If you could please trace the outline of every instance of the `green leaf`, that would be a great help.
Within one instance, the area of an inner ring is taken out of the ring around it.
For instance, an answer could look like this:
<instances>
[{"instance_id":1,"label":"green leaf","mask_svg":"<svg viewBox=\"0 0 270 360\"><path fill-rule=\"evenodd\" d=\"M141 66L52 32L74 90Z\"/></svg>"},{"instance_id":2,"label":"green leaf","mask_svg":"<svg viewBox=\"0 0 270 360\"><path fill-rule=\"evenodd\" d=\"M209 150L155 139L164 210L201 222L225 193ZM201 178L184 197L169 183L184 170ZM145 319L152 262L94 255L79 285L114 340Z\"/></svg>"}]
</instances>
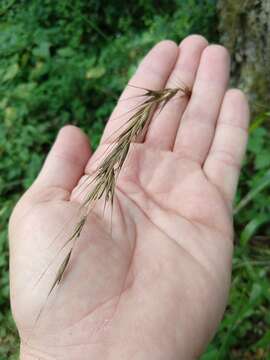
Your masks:
<instances>
[{"instance_id":1,"label":"green leaf","mask_svg":"<svg viewBox=\"0 0 270 360\"><path fill-rule=\"evenodd\" d=\"M96 79L102 77L105 73L106 71L104 67L98 66L99 67L95 67L90 69L86 72L86 79L91 79L95 78Z\"/></svg>"},{"instance_id":2,"label":"green leaf","mask_svg":"<svg viewBox=\"0 0 270 360\"><path fill-rule=\"evenodd\" d=\"M241 232L240 239L240 244L245 247L247 246L248 242L257 231L260 226L264 224L269 222L269 214L260 214L255 217L256 218L251 219L249 223L245 226L244 230Z\"/></svg>"},{"instance_id":3,"label":"green leaf","mask_svg":"<svg viewBox=\"0 0 270 360\"><path fill-rule=\"evenodd\" d=\"M8 98L4 97L0 102L0 109L3 110L7 107L8 102Z\"/></svg>"},{"instance_id":4,"label":"green leaf","mask_svg":"<svg viewBox=\"0 0 270 360\"><path fill-rule=\"evenodd\" d=\"M261 295L262 293L262 288L260 284L258 284L254 283L252 289L251 293L250 294L250 301L251 303L255 303Z\"/></svg>"},{"instance_id":5,"label":"green leaf","mask_svg":"<svg viewBox=\"0 0 270 360\"><path fill-rule=\"evenodd\" d=\"M51 44L49 42L45 42L45 41L41 43L36 47L34 48L32 52L34 56L38 57L39 58L45 59L49 57L50 57L50 48Z\"/></svg>"},{"instance_id":6,"label":"green leaf","mask_svg":"<svg viewBox=\"0 0 270 360\"><path fill-rule=\"evenodd\" d=\"M13 63L15 64L10 65L6 71L4 76L3 79L4 82L7 81L11 80L15 78L19 71L19 67L17 63Z\"/></svg>"},{"instance_id":7,"label":"green leaf","mask_svg":"<svg viewBox=\"0 0 270 360\"><path fill-rule=\"evenodd\" d=\"M214 360L218 359L218 357L219 351L216 349L211 349L211 346L209 346L209 348L207 352L203 355L202 356L201 358L200 356L200 360Z\"/></svg>"},{"instance_id":8,"label":"green leaf","mask_svg":"<svg viewBox=\"0 0 270 360\"><path fill-rule=\"evenodd\" d=\"M270 160L269 151L270 150L266 149L257 154L255 161L255 166L257 170L261 169L266 168L270 166Z\"/></svg>"},{"instance_id":9,"label":"green leaf","mask_svg":"<svg viewBox=\"0 0 270 360\"><path fill-rule=\"evenodd\" d=\"M260 340L256 343L255 348L266 347L270 350L270 330L267 330L266 332Z\"/></svg>"},{"instance_id":10,"label":"green leaf","mask_svg":"<svg viewBox=\"0 0 270 360\"><path fill-rule=\"evenodd\" d=\"M30 83L22 83L16 87L13 94L16 98L20 99L25 100L28 98L29 98L36 86L36 84L32 82L28 82Z\"/></svg>"},{"instance_id":11,"label":"green leaf","mask_svg":"<svg viewBox=\"0 0 270 360\"><path fill-rule=\"evenodd\" d=\"M75 53L73 49L69 47L65 47L65 48L58 49L57 53L62 57L66 57L67 58L74 56L74 52Z\"/></svg>"},{"instance_id":12,"label":"green leaf","mask_svg":"<svg viewBox=\"0 0 270 360\"><path fill-rule=\"evenodd\" d=\"M262 191L266 188L270 186L270 169L269 172L268 170L260 181L258 185L249 192L239 203L235 208L234 211L234 215L236 215L238 213L251 201Z\"/></svg>"},{"instance_id":13,"label":"green leaf","mask_svg":"<svg viewBox=\"0 0 270 360\"><path fill-rule=\"evenodd\" d=\"M7 127L13 126L12 125L12 124L17 118L17 109L13 107L7 107L5 110L4 115L5 123Z\"/></svg>"}]
</instances>

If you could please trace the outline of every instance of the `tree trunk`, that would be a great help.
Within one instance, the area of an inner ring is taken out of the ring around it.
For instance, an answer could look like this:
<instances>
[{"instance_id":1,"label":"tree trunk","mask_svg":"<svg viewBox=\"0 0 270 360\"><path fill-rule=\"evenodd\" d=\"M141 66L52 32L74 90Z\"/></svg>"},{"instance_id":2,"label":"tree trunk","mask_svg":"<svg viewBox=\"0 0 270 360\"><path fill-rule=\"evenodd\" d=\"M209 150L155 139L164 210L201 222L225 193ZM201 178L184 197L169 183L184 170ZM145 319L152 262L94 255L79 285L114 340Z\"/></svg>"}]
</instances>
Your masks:
<instances>
[{"instance_id":1,"label":"tree trunk","mask_svg":"<svg viewBox=\"0 0 270 360\"><path fill-rule=\"evenodd\" d=\"M232 58L232 85L240 87L249 95L254 113L263 112L264 107L260 107L260 104L270 108L270 0L218 0L218 9L220 17L219 23L219 27L221 38L221 42L227 47L231 54Z\"/></svg>"}]
</instances>

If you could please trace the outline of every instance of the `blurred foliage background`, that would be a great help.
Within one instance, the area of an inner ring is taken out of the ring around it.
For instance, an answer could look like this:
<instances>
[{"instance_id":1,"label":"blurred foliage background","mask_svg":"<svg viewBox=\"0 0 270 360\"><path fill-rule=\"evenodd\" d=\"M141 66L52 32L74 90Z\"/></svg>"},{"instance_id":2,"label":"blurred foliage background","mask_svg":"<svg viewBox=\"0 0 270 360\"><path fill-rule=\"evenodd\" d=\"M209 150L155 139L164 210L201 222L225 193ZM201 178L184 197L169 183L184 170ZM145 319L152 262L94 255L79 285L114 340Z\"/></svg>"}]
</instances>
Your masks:
<instances>
[{"instance_id":1,"label":"blurred foliage background","mask_svg":"<svg viewBox=\"0 0 270 360\"><path fill-rule=\"evenodd\" d=\"M215 0L158 0L123 1L69 0L1 0L0 7L0 200L0 360L18 359L18 339L9 308L7 224L13 205L27 187L32 183L59 128L67 123L73 123L83 128L96 146L105 123L121 91L142 57L153 44L160 40L167 38L180 42L186 35L193 33L203 34L212 42L220 41L219 26L222 8L218 8ZM270 154L269 111L264 107L254 111L250 132L250 141L235 205L236 247L234 258L232 286L228 308L216 336L203 356L201 360L224 359L270 359L270 280L269 275L270 253L269 241L270 179Z\"/></svg>"}]
</instances>

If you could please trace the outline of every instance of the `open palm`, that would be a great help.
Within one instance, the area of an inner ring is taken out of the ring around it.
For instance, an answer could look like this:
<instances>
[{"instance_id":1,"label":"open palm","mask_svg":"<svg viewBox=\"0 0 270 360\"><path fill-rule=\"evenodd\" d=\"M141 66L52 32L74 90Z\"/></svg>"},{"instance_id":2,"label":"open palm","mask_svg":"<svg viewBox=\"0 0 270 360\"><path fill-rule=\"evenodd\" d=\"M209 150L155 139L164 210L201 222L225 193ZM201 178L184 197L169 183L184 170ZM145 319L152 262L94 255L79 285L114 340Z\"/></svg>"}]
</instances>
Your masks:
<instances>
[{"instance_id":1,"label":"open palm","mask_svg":"<svg viewBox=\"0 0 270 360\"><path fill-rule=\"evenodd\" d=\"M232 228L231 207L247 136L248 106L242 93L237 90L226 91L229 71L229 58L225 49L219 46L208 46L206 40L199 36L189 36L178 47L170 41L161 42L148 53L131 81L133 85L155 89L178 86L180 79L192 89L191 99L179 98L168 103L161 113L154 115L143 143L133 144L119 179L112 216L108 208L103 216L103 204L98 204L90 215L72 254L71 261L59 286L48 296L58 269L66 253L64 234L71 234L82 199L85 174L91 174L106 142L126 119L120 115L136 105L136 89L127 86L106 128L99 150L92 157L86 137L78 129L71 126L62 129L36 181L16 206L10 224L11 262L11 296L13 312L21 337L21 359L140 359L197 359L216 329L225 308L230 279L233 233Z\"/></svg>"}]
</instances>

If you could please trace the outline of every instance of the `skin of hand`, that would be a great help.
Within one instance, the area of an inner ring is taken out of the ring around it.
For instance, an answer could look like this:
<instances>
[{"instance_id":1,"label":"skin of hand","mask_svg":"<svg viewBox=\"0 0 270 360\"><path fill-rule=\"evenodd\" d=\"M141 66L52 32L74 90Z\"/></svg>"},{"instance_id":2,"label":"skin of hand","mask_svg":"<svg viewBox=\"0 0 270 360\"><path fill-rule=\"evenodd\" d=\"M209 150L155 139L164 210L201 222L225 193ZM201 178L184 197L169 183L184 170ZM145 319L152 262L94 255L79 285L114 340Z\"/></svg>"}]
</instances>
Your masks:
<instances>
[{"instance_id":1,"label":"skin of hand","mask_svg":"<svg viewBox=\"0 0 270 360\"><path fill-rule=\"evenodd\" d=\"M60 132L37 179L17 204L11 217L9 230L10 242L11 306L21 339L21 360L46 359L73 360L84 359L187 360L199 358L215 332L225 309L229 289L233 246L232 205L242 160L246 146L249 111L246 99L241 90L227 89L230 63L228 52L220 45L210 45L200 35L193 35L184 39L179 46L171 41L161 41L149 52L139 66L129 84L152 89L178 86L181 81L193 89L190 99L179 97L169 102L160 114L154 114L143 143L133 144L117 184L112 218L107 208L103 217L102 205L97 205L90 214L80 237L76 243L69 265L59 286L48 295L60 265L67 253L65 247L66 235L71 233L83 196L83 185L87 174L93 173L98 157L113 133L128 119L122 115L138 103L138 89L128 86L123 93L105 129L101 144L93 156L86 136L75 126L66 126Z\"/></svg>"}]
</instances>

